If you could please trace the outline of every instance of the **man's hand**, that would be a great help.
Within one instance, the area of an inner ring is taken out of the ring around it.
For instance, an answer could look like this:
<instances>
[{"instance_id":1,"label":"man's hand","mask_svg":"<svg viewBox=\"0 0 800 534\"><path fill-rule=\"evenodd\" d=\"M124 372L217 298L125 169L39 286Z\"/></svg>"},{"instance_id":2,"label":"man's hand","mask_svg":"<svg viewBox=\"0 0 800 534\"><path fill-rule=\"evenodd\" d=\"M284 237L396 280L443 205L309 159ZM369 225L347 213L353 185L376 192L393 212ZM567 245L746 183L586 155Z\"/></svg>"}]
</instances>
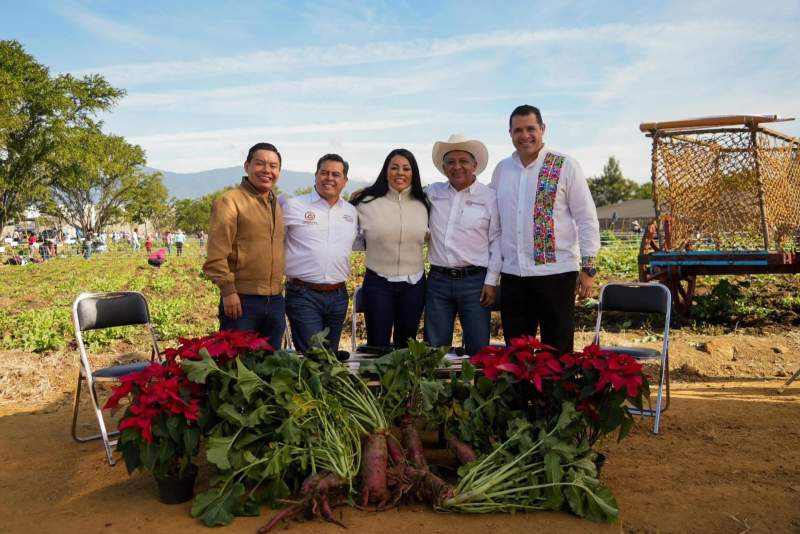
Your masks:
<instances>
[{"instance_id":1,"label":"man's hand","mask_svg":"<svg viewBox=\"0 0 800 534\"><path fill-rule=\"evenodd\" d=\"M584 272L580 272L576 287L576 294L579 300L583 300L594 295L594 289L595 277L591 276Z\"/></svg>"},{"instance_id":2,"label":"man's hand","mask_svg":"<svg viewBox=\"0 0 800 534\"><path fill-rule=\"evenodd\" d=\"M480 304L484 307L490 308L494 304L496 297L496 287L489 285L484 285L482 289L481 294Z\"/></svg>"},{"instance_id":3,"label":"man's hand","mask_svg":"<svg viewBox=\"0 0 800 534\"><path fill-rule=\"evenodd\" d=\"M223 310L226 317L232 320L237 320L241 318L243 314L239 295L236 292L223 297L222 301L223 303Z\"/></svg>"}]
</instances>

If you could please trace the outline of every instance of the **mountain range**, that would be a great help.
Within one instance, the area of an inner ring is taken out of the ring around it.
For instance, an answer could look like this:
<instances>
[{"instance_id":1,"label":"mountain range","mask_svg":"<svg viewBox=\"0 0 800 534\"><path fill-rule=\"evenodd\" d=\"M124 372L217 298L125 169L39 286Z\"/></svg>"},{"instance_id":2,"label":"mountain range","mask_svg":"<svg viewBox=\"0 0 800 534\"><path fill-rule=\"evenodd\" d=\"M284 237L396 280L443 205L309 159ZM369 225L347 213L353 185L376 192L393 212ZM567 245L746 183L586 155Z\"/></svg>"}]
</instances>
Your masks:
<instances>
[{"instance_id":1,"label":"mountain range","mask_svg":"<svg viewBox=\"0 0 800 534\"><path fill-rule=\"evenodd\" d=\"M198 198L229 186L238 184L244 174L241 166L214 169L190 173L178 173L149 167L145 167L146 172L161 172L163 182L172 198ZM294 171L285 169L281 171L280 177L277 184L281 192L291 194L299 189L303 189L314 184L314 174L307 172ZM349 180L345 190L351 192L370 185L365 182Z\"/></svg>"}]
</instances>

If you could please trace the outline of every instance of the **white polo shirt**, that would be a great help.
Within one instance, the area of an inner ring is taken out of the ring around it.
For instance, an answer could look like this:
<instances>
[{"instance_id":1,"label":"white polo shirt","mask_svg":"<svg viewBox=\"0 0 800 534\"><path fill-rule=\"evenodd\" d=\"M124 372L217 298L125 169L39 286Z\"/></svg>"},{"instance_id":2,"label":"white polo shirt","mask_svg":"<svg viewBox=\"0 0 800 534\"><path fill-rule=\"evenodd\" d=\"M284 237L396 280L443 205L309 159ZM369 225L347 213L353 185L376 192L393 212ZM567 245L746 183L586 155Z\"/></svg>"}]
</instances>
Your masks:
<instances>
[{"instance_id":1,"label":"white polo shirt","mask_svg":"<svg viewBox=\"0 0 800 534\"><path fill-rule=\"evenodd\" d=\"M573 158L543 146L535 161L524 167L516 152L499 162L493 173L490 187L496 191L502 231L501 246L502 258L502 272L522 277L549 275L579 270L581 265L592 263L600 248L600 232L595 205L580 165Z\"/></svg>"},{"instance_id":2,"label":"white polo shirt","mask_svg":"<svg viewBox=\"0 0 800 534\"><path fill-rule=\"evenodd\" d=\"M497 207L495 191L476 180L473 184L459 192L447 182L434 183L426 187L426 193L431 203L431 211L429 220L430 234L429 260L432 265L444 267L458 267L473 266L488 267L484 284L493 286L497 285L502 263L500 248L500 221Z\"/></svg>"},{"instance_id":3,"label":"white polo shirt","mask_svg":"<svg viewBox=\"0 0 800 534\"><path fill-rule=\"evenodd\" d=\"M311 193L291 198L282 199L283 217L285 228L285 271L287 278L296 278L310 283L329 284L345 282L350 274L350 257L358 226L357 212L354 206L340 198L332 207L314 189Z\"/></svg>"}]
</instances>

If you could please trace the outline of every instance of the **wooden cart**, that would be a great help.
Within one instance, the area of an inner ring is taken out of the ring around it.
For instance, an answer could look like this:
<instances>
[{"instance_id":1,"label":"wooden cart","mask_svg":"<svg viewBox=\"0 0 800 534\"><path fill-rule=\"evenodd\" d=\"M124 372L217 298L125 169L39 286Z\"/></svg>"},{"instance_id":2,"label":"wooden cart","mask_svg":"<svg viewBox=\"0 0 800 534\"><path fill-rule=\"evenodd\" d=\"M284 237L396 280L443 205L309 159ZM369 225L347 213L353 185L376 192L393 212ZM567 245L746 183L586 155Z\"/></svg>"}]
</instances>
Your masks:
<instances>
[{"instance_id":1,"label":"wooden cart","mask_svg":"<svg viewBox=\"0 0 800 534\"><path fill-rule=\"evenodd\" d=\"M766 115L736 115L640 124L640 130L652 139L651 176L656 217L644 234L639 253L639 277L641 281L658 281L670 287L676 312L688 316L698 275L722 275L800 273L800 139L767 128L763 124L788 120Z\"/></svg>"}]
</instances>

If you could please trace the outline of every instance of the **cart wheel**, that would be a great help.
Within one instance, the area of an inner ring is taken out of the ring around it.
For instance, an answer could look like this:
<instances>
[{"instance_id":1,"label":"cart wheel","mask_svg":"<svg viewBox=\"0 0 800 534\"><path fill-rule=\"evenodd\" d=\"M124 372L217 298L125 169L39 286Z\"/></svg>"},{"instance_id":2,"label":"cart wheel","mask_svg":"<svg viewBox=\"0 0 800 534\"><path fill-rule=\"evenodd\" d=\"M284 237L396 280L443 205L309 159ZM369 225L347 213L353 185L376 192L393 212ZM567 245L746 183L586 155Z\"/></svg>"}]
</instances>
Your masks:
<instances>
[{"instance_id":1,"label":"cart wheel","mask_svg":"<svg viewBox=\"0 0 800 534\"><path fill-rule=\"evenodd\" d=\"M672 295L674 311L684 317L689 317L696 286L696 275L682 276L677 272L673 272L669 274L668 286ZM674 270L679 271L679 269Z\"/></svg>"}]
</instances>

